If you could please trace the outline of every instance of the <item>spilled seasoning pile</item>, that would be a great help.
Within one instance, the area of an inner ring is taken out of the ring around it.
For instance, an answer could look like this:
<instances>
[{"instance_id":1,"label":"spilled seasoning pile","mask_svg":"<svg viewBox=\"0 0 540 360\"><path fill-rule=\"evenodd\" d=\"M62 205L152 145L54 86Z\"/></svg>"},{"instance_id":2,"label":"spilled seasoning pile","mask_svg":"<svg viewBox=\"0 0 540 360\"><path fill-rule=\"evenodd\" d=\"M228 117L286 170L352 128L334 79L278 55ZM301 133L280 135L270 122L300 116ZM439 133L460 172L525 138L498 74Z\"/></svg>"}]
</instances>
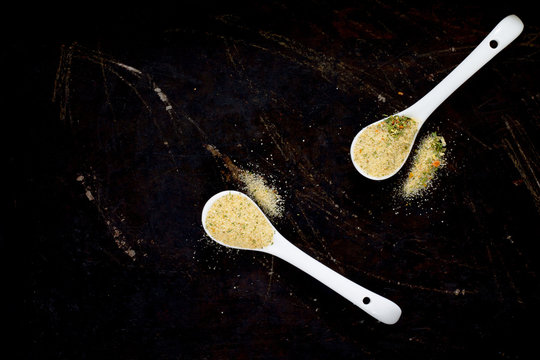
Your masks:
<instances>
[{"instance_id":1,"label":"spilled seasoning pile","mask_svg":"<svg viewBox=\"0 0 540 360\"><path fill-rule=\"evenodd\" d=\"M283 200L276 190L268 185L262 176L248 171L241 170L239 173L239 180L244 183L244 188L248 195L254 199L267 215L276 218L281 217L283 212Z\"/></svg>"},{"instance_id":2,"label":"spilled seasoning pile","mask_svg":"<svg viewBox=\"0 0 540 360\"><path fill-rule=\"evenodd\" d=\"M444 160L446 147L446 143L443 137L434 132L424 137L420 143L414 157L414 160L407 178L403 185L403 196L407 198L413 197L421 194L424 190L430 186L438 170L445 164Z\"/></svg>"},{"instance_id":3,"label":"spilled seasoning pile","mask_svg":"<svg viewBox=\"0 0 540 360\"><path fill-rule=\"evenodd\" d=\"M382 177L391 174L400 167L408 154L409 148L414 138L417 128L417 123L414 119L404 116L393 115L382 121L369 126L363 131L360 134L353 145L352 152L353 161L367 174L374 177Z\"/></svg>"},{"instance_id":4,"label":"spilled seasoning pile","mask_svg":"<svg viewBox=\"0 0 540 360\"><path fill-rule=\"evenodd\" d=\"M248 195L258 204L267 215L273 218L278 218L282 216L284 209L283 204L284 202L282 198L274 188L268 184L262 176L243 169L234 164L232 160L227 155L223 154L213 145L208 144L204 147L215 157L222 160L229 171L233 179L239 182L243 183L243 188Z\"/></svg>"},{"instance_id":5,"label":"spilled seasoning pile","mask_svg":"<svg viewBox=\"0 0 540 360\"><path fill-rule=\"evenodd\" d=\"M206 228L212 237L221 242L228 245L242 248L257 249L263 248L272 244L274 232L273 228L263 214L250 199L242 195L231 193L221 197L214 202L208 212L205 222Z\"/></svg>"}]
</instances>

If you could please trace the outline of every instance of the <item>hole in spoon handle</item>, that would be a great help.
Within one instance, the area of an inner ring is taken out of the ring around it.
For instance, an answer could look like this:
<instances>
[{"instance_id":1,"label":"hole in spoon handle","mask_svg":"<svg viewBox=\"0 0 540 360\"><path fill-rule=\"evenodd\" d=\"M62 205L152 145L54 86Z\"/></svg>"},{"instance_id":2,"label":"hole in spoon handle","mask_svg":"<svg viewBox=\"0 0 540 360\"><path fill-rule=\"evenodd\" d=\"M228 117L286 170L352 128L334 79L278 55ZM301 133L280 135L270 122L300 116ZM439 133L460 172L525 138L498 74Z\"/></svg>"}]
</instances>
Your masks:
<instances>
[{"instance_id":1,"label":"hole in spoon handle","mask_svg":"<svg viewBox=\"0 0 540 360\"><path fill-rule=\"evenodd\" d=\"M509 15L499 22L495 27L488 35L483 42L484 43L488 44L490 48L496 51L495 54L502 50L518 37L523 30L524 26L522 21L515 15Z\"/></svg>"},{"instance_id":2,"label":"hole in spoon handle","mask_svg":"<svg viewBox=\"0 0 540 360\"><path fill-rule=\"evenodd\" d=\"M401 309L393 302L357 284L319 262L302 251L287 240L278 233L274 237L274 243L263 251L277 256L302 270L330 288L378 320L386 324L393 324L397 322L401 315Z\"/></svg>"}]
</instances>

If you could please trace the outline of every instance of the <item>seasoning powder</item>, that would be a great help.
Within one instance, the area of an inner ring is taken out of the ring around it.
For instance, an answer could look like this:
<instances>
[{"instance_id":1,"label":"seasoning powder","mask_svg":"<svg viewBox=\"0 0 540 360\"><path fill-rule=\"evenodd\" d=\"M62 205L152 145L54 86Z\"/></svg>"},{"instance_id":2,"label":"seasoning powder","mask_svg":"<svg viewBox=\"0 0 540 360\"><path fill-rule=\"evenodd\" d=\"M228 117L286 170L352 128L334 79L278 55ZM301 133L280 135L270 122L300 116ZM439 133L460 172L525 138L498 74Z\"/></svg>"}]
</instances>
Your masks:
<instances>
[{"instance_id":1,"label":"seasoning powder","mask_svg":"<svg viewBox=\"0 0 540 360\"><path fill-rule=\"evenodd\" d=\"M268 185L262 176L248 171L241 171L238 178L244 183L244 187L249 196L255 200L264 211L265 213L273 218L278 218L282 216L283 212L283 202L282 198L274 188Z\"/></svg>"},{"instance_id":2,"label":"seasoning powder","mask_svg":"<svg viewBox=\"0 0 540 360\"><path fill-rule=\"evenodd\" d=\"M352 153L353 161L370 176L377 177L382 177L391 174L399 168L408 154L409 148L417 130L417 123L414 119L403 116L391 116L384 120L369 126L362 132L361 132L353 146Z\"/></svg>"},{"instance_id":3,"label":"seasoning powder","mask_svg":"<svg viewBox=\"0 0 540 360\"><path fill-rule=\"evenodd\" d=\"M260 249L272 244L274 230L266 218L252 201L244 196L237 194L230 193L221 197L214 202L208 212L206 219L206 228L212 237L221 242L227 245L243 248L256 249Z\"/></svg>"},{"instance_id":4,"label":"seasoning powder","mask_svg":"<svg viewBox=\"0 0 540 360\"><path fill-rule=\"evenodd\" d=\"M404 197L413 197L420 194L424 189L428 188L435 176L437 171L444 165L445 161L444 157L446 148L446 143L443 137L434 132L424 137L420 143L414 157L414 161L408 176L403 186L403 193Z\"/></svg>"}]
</instances>

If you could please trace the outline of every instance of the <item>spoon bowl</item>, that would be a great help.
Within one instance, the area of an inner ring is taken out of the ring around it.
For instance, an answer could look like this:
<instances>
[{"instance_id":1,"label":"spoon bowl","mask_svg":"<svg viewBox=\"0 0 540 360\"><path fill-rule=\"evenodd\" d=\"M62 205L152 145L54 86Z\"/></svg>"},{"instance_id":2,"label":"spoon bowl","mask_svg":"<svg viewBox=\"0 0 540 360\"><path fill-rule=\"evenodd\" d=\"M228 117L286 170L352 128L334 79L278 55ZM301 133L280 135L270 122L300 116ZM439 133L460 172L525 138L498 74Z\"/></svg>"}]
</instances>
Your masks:
<instances>
[{"instance_id":1,"label":"spoon bowl","mask_svg":"<svg viewBox=\"0 0 540 360\"><path fill-rule=\"evenodd\" d=\"M417 122L417 126L416 133L411 142L406 155L401 164L383 176L374 176L367 173L354 159L354 148L362 133L368 128L373 125L384 121L386 118L377 121L363 128L355 137L352 142L350 150L351 158L354 166L361 175L373 180L382 180L390 178L398 172L403 166L409 156L419 131L432 112L466 81L488 62L497 54L517 38L524 28L522 21L515 15L509 15L500 21L495 27L469 55L450 73L436 86L423 97L407 109L395 114L399 116L406 116L413 119Z\"/></svg>"},{"instance_id":2,"label":"spoon bowl","mask_svg":"<svg viewBox=\"0 0 540 360\"><path fill-rule=\"evenodd\" d=\"M203 227L210 238L220 244L232 248L246 250L253 250L270 254L278 257L286 261L307 273L350 301L376 319L383 323L391 325L396 323L399 319L401 315L401 309L393 302L359 285L324 265L305 253L282 236L275 228L257 205L246 195L240 192L231 190L227 190L216 194L209 199L203 208L202 215L202 221ZM215 238L211 233L207 227L206 221L209 212L215 202L222 197L230 194L242 196L249 200L264 216L274 231L272 243L262 248L247 248L229 245Z\"/></svg>"}]
</instances>

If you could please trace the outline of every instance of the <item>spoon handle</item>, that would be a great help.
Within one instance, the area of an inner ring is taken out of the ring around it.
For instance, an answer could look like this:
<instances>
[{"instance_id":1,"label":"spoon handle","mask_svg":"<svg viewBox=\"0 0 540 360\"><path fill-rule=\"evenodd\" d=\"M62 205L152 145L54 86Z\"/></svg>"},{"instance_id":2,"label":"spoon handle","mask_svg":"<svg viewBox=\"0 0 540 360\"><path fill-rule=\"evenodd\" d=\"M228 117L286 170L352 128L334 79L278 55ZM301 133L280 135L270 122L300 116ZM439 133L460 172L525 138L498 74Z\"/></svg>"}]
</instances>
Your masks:
<instances>
[{"instance_id":1,"label":"spoon handle","mask_svg":"<svg viewBox=\"0 0 540 360\"><path fill-rule=\"evenodd\" d=\"M389 325L396 323L400 317L401 313L401 309L393 302L357 284L324 265L308 255L295 246L277 232L274 237L274 244L262 250L286 261L307 273L344 297L378 320Z\"/></svg>"},{"instance_id":2,"label":"spoon handle","mask_svg":"<svg viewBox=\"0 0 540 360\"><path fill-rule=\"evenodd\" d=\"M513 41L522 31L524 26L521 20L515 15L509 15L499 22L496 26L470 54L449 74L434 88L422 98L410 107L402 112L402 114L416 119L421 125L435 109L455 91L460 86L489 61Z\"/></svg>"}]
</instances>

